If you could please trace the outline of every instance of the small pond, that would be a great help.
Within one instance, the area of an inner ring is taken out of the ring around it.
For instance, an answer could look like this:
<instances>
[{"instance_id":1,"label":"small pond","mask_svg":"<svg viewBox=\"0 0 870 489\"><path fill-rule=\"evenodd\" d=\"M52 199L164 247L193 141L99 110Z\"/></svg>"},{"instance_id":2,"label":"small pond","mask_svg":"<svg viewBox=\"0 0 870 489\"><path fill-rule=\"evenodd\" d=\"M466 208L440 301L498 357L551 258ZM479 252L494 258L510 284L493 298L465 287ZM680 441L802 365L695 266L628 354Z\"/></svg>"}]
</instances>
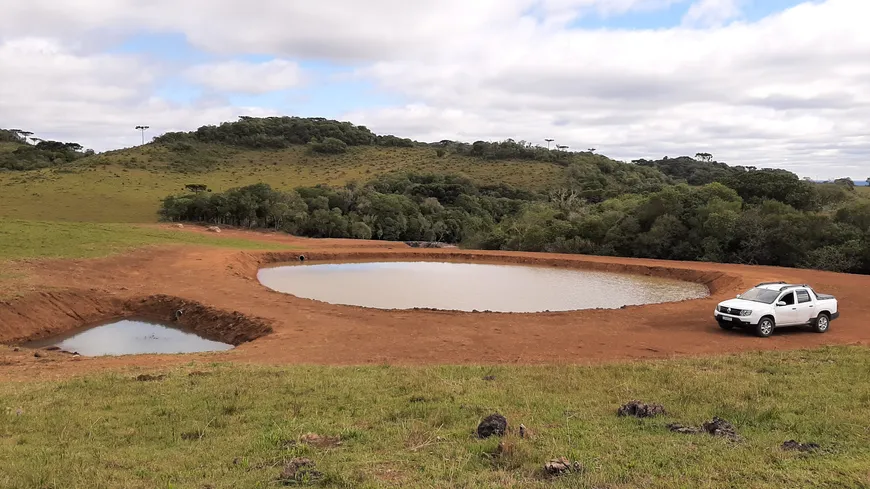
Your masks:
<instances>
[{"instance_id":1,"label":"small pond","mask_svg":"<svg viewBox=\"0 0 870 489\"><path fill-rule=\"evenodd\" d=\"M709 295L707 288L700 284L654 277L551 267L472 263L401 261L397 262L327 263L280 266L261 269L257 275L261 283L276 291L330 303L385 309L401 309L424 308L467 311L522 312L560 311L601 308L619 308L626 305L639 305L699 298Z\"/></svg>"},{"instance_id":2,"label":"small pond","mask_svg":"<svg viewBox=\"0 0 870 489\"><path fill-rule=\"evenodd\" d=\"M129 319L80 329L65 334L28 343L22 346L33 348L57 347L65 351L78 353L83 356L125 355L138 354L163 354L190 353L212 351L222 351L232 349L232 345L206 339L186 330L145 321Z\"/></svg>"}]
</instances>

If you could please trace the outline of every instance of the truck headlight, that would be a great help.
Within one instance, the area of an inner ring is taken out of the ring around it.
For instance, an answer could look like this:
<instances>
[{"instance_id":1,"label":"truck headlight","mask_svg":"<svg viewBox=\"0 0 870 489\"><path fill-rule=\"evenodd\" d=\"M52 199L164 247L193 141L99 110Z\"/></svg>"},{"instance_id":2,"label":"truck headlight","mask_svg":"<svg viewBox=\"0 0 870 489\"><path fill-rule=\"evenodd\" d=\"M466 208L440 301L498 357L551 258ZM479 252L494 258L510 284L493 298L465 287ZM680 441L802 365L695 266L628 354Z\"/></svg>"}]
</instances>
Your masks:
<instances>
[{"instance_id":1,"label":"truck headlight","mask_svg":"<svg viewBox=\"0 0 870 489\"><path fill-rule=\"evenodd\" d=\"M741 312L741 316L751 316L752 312L751 310L742 310Z\"/></svg>"}]
</instances>

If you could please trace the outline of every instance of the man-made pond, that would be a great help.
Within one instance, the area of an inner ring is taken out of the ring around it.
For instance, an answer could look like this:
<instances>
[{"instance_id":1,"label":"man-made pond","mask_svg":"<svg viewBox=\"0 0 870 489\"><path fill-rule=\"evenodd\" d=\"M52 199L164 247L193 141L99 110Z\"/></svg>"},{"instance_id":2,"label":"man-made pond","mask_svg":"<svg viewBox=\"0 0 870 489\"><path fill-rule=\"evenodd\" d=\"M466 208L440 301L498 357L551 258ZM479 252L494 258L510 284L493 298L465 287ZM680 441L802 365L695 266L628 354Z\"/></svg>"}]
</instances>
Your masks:
<instances>
[{"instance_id":1,"label":"man-made pond","mask_svg":"<svg viewBox=\"0 0 870 489\"><path fill-rule=\"evenodd\" d=\"M59 336L47 338L22 345L31 348L56 347L69 352L76 352L83 356L189 353L211 351L220 351L232 349L232 345L205 339L188 330L137 320L123 320L80 329Z\"/></svg>"},{"instance_id":2,"label":"man-made pond","mask_svg":"<svg viewBox=\"0 0 870 489\"><path fill-rule=\"evenodd\" d=\"M258 274L260 282L271 289L299 297L331 303L385 309L402 309L423 308L468 311L523 312L561 311L600 308L608 308L675 301L705 297L709 293L706 287L700 284L670 279L643 276L550 267L468 263L406 261L402 262L328 263L281 266L261 269Z\"/></svg>"}]
</instances>

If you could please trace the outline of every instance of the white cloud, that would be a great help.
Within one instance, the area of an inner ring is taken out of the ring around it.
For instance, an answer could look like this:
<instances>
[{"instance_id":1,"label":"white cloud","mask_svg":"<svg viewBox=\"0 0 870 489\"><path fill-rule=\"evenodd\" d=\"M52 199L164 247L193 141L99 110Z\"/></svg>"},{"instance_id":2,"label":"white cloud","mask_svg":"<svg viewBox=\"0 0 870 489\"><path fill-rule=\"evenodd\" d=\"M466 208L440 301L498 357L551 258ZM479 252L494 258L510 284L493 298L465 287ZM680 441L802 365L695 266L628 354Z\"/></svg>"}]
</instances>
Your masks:
<instances>
[{"instance_id":1,"label":"white cloud","mask_svg":"<svg viewBox=\"0 0 870 489\"><path fill-rule=\"evenodd\" d=\"M200 85L219 91L252 94L262 94L301 86L305 80L302 71L297 63L278 59L260 63L252 63L240 61L230 61L199 65L189 68L185 73L187 79Z\"/></svg>"},{"instance_id":2,"label":"white cloud","mask_svg":"<svg viewBox=\"0 0 870 489\"><path fill-rule=\"evenodd\" d=\"M697 0L689 9L683 18L684 25L708 25L716 26L736 18L740 16L742 0Z\"/></svg>"},{"instance_id":3,"label":"white cloud","mask_svg":"<svg viewBox=\"0 0 870 489\"><path fill-rule=\"evenodd\" d=\"M737 23L711 30L677 28L657 31L536 31L514 32L436 60L416 61L385 61L359 70L358 75L375 79L387 91L400 93L416 103L410 107L360 111L346 115L375 130L429 138L525 138L536 142L551 136L575 148L598 147L603 153L626 159L692 154L703 149L732 164L784 166L805 176L822 177L849 173L856 178L870 172L870 63L870 36L861 19L870 17L870 3L859 0L833 0L820 4L807 4L756 23Z\"/></svg>"},{"instance_id":4,"label":"white cloud","mask_svg":"<svg viewBox=\"0 0 870 489\"><path fill-rule=\"evenodd\" d=\"M447 51L461 50L467 42L505 33L528 24L535 13L565 21L582 14L613 15L635 10L651 10L687 0L474 0L440 0L436 2L392 0L367 0L364 4L351 0L321 0L317 2L258 0L155 0L148 2L133 0L29 0L4 7L4 14L0 19L0 36L41 35L80 40L88 36L103 38L110 34L116 36L138 28L158 32L181 32L196 46L221 54L268 53L278 56L324 57L347 60L375 60L432 55Z\"/></svg>"},{"instance_id":5,"label":"white cloud","mask_svg":"<svg viewBox=\"0 0 870 489\"><path fill-rule=\"evenodd\" d=\"M126 134L126 128L113 132L114 125L151 123L155 134L167 126L190 129L204 122L216 123L244 113L220 100L221 92L259 93L293 87L303 82L296 61L313 58L339 63L353 62L356 77L375 82L382 89L409 101L410 105L355 111L343 117L379 131L423 139L490 139L510 137L538 141L550 136L574 148L596 147L603 153L627 159L708 152L733 164L785 166L806 176L870 175L870 33L863 24L870 15L870 2L863 0L817 0L755 22L739 21L741 0L503 0L412 2L395 0L295 2L207 0L156 0L146 4L133 0L31 0L6 6L0 20L0 70L5 74L0 89L0 123L30 128L61 127L108 146ZM249 53L271 55L282 61L262 64L219 63L192 68L186 75L213 90L219 98L207 105L179 105L153 98L154 88L169 69L127 56L91 54L99 43L114 42L124 32L181 33L195 45L217 54ZM577 17L614 15L662 8L681 2L689 8L684 25L655 30L571 30L568 23ZM21 39L36 35L64 41L47 44L47 54L22 53L19 44L38 45Z\"/></svg>"},{"instance_id":6,"label":"white cloud","mask_svg":"<svg viewBox=\"0 0 870 489\"><path fill-rule=\"evenodd\" d=\"M67 49L59 42L38 38L29 38L0 43L0 70L4 74L0 86L0 127L17 127L35 132L38 137L77 142L99 151L138 144L139 135L133 128L140 124L151 125L150 135L173 130L189 130L204 124L236 119L240 114L255 115L274 115L273 111L254 107L238 108L222 103L175 104L151 95L162 73L160 69L132 56L110 55L82 55Z\"/></svg>"}]
</instances>

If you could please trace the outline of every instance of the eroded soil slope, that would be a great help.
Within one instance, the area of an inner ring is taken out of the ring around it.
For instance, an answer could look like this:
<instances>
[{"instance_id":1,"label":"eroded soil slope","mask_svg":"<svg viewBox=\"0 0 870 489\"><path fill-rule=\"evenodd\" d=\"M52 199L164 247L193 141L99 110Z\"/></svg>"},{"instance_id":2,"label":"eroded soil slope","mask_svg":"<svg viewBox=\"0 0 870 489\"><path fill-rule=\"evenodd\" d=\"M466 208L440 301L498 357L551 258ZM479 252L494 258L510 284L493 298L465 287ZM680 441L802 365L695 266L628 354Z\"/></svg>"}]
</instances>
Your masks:
<instances>
[{"instance_id":1,"label":"eroded soil slope","mask_svg":"<svg viewBox=\"0 0 870 489\"><path fill-rule=\"evenodd\" d=\"M157 296L192 302L210 311L263 322L250 333L239 333L240 346L229 352L191 355L83 358L52 354L35 358L31 351L0 347L0 368L8 378L24 375L60 375L111 366L171 364L199 359L270 363L362 364L569 363L723 353L755 349L794 349L830 344L870 344L870 330L865 326L870 309L866 300L870 277L795 269L545 254L414 249L399 243L300 239L271 234L256 238L296 245L300 251L276 253L244 252L193 246L152 248L103 259L38 261L17 264L26 274L27 292L15 299L0 302L0 342L9 344L26 338L67 331L85 323L131 313L130 305ZM705 283L712 291L708 299L606 310L529 314L469 313L434 311L386 311L334 305L297 298L269 290L256 281L257 270L268 263L296 259L302 253L308 260L419 257L537 264L658 275ZM820 291L838 296L842 315L827 334L815 334L804 329L778 330L772 338L760 339L743 332L720 331L711 317L716 303L762 281L774 280L808 283ZM224 234L252 237L253 233L233 231ZM155 315L172 314L166 307Z\"/></svg>"}]
</instances>

